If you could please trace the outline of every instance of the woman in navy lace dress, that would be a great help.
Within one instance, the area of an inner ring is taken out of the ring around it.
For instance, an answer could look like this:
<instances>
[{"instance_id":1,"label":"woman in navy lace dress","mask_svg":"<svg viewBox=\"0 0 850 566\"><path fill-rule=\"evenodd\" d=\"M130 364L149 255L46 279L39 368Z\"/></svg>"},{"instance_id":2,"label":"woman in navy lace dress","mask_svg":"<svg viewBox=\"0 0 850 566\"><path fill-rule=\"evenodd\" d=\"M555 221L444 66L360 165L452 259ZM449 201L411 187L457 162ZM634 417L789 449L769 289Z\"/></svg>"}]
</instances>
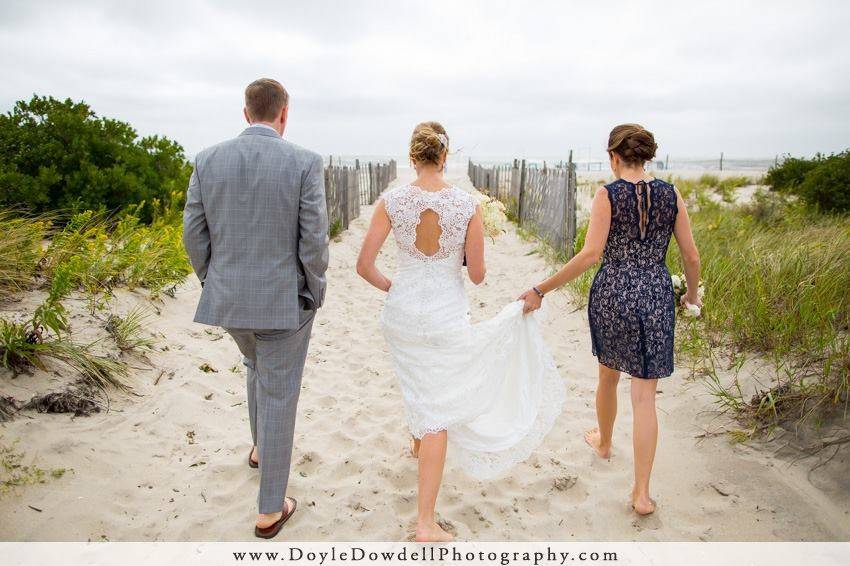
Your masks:
<instances>
[{"instance_id":1,"label":"woman in navy lace dress","mask_svg":"<svg viewBox=\"0 0 850 566\"><path fill-rule=\"evenodd\" d=\"M697 295L700 264L684 202L674 186L646 175L643 164L654 157L657 147L652 134L637 124L623 124L612 129L608 146L611 168L617 180L599 189L594 197L585 244L582 250L556 274L522 295L527 312L539 308L543 295L576 278L602 258L602 265L594 279L589 298L588 311L593 353L599 360L599 379L596 396L598 427L585 432L585 439L601 458L609 459L617 404L617 386L621 371L631 375L631 399L633 407L633 438L635 478L632 494L632 507L640 514L653 513L656 504L649 496L649 483L657 440L657 424L655 401L657 379L672 374L675 313L675 301L670 275L664 262L671 235L675 235L683 259L688 291L682 302L702 305Z\"/></svg>"}]
</instances>

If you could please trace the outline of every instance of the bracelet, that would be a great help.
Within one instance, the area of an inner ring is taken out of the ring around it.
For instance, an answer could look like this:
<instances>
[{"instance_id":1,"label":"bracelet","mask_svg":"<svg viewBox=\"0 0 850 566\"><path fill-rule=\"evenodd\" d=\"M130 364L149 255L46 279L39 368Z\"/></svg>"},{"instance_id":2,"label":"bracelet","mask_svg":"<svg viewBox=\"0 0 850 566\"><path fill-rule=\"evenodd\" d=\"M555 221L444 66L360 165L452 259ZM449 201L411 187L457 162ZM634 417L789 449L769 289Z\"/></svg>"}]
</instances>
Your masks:
<instances>
[{"instance_id":1,"label":"bracelet","mask_svg":"<svg viewBox=\"0 0 850 566\"><path fill-rule=\"evenodd\" d=\"M538 287L534 286L532 289L541 299L544 298L544 294Z\"/></svg>"}]
</instances>

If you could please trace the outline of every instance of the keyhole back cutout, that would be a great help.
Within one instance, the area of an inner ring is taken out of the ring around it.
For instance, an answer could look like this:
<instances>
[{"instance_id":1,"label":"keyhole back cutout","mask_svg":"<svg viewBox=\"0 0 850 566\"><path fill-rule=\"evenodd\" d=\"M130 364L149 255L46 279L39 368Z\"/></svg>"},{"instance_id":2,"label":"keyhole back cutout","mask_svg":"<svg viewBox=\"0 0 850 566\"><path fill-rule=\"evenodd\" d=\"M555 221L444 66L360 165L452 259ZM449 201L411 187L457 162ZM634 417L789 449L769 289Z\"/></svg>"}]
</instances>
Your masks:
<instances>
[{"instance_id":1,"label":"keyhole back cutout","mask_svg":"<svg viewBox=\"0 0 850 566\"><path fill-rule=\"evenodd\" d=\"M414 244L417 249L424 255L430 257L435 255L440 249L440 238L442 234L442 229L440 225L440 217L433 209L426 209L420 215L418 224L416 227L416 238Z\"/></svg>"}]
</instances>

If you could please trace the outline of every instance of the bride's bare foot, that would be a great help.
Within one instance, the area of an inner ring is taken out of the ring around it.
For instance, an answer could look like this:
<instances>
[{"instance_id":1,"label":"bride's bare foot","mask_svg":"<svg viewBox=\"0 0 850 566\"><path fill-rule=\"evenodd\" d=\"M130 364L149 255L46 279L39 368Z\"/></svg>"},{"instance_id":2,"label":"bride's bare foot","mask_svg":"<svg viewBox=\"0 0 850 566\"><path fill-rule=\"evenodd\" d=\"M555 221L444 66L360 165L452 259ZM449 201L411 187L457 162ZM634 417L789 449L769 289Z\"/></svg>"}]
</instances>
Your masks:
<instances>
[{"instance_id":1,"label":"bride's bare foot","mask_svg":"<svg viewBox=\"0 0 850 566\"><path fill-rule=\"evenodd\" d=\"M453 540L453 536L444 530L435 522L431 522L430 524L417 524L415 535L415 540L418 542L450 542Z\"/></svg>"},{"instance_id":2,"label":"bride's bare foot","mask_svg":"<svg viewBox=\"0 0 850 566\"><path fill-rule=\"evenodd\" d=\"M594 449L598 456L604 459L610 458L610 451L611 447L610 444L604 447L601 443L601 436L598 428L592 428L585 431L584 436L586 443Z\"/></svg>"},{"instance_id":3,"label":"bride's bare foot","mask_svg":"<svg viewBox=\"0 0 850 566\"><path fill-rule=\"evenodd\" d=\"M410 450L411 454L413 458L418 458L421 441L420 439L416 439L415 437L411 437Z\"/></svg>"},{"instance_id":4,"label":"bride's bare foot","mask_svg":"<svg viewBox=\"0 0 850 566\"><path fill-rule=\"evenodd\" d=\"M636 495L634 491L631 498L633 510L638 514L643 516L652 514L656 509L656 502L646 494L642 495Z\"/></svg>"}]
</instances>

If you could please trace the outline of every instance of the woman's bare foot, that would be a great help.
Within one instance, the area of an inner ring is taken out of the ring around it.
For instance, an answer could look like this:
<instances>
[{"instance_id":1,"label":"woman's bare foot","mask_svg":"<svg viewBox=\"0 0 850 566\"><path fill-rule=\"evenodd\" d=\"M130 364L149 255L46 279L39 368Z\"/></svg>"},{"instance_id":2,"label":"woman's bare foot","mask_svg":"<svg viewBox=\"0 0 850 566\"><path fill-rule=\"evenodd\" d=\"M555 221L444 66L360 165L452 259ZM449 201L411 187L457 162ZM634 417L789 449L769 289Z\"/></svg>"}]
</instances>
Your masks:
<instances>
[{"instance_id":1,"label":"woman's bare foot","mask_svg":"<svg viewBox=\"0 0 850 566\"><path fill-rule=\"evenodd\" d=\"M430 524L417 524L415 535L415 541L420 542L450 542L453 540L453 536L444 530L435 522L431 522Z\"/></svg>"},{"instance_id":2,"label":"woman's bare foot","mask_svg":"<svg viewBox=\"0 0 850 566\"><path fill-rule=\"evenodd\" d=\"M268 514L259 514L256 525L261 528L265 528L270 526L279 520L283 515L284 510L288 513L292 510L292 501L288 498L284 498L284 509L279 512Z\"/></svg>"},{"instance_id":3,"label":"woman's bare foot","mask_svg":"<svg viewBox=\"0 0 850 566\"><path fill-rule=\"evenodd\" d=\"M594 428L585 431L584 437L587 444L593 448L599 457L605 459L609 459L611 446L610 445L604 446L601 443L601 436L598 428Z\"/></svg>"},{"instance_id":4,"label":"woman's bare foot","mask_svg":"<svg viewBox=\"0 0 850 566\"><path fill-rule=\"evenodd\" d=\"M652 514L656 509L656 502L647 495L637 495L633 492L631 497L632 507L635 512L640 515L643 516Z\"/></svg>"},{"instance_id":5,"label":"woman's bare foot","mask_svg":"<svg viewBox=\"0 0 850 566\"><path fill-rule=\"evenodd\" d=\"M258 455L258 450L257 446L254 446L250 455L250 459L252 463L257 464L259 464Z\"/></svg>"},{"instance_id":6,"label":"woman's bare foot","mask_svg":"<svg viewBox=\"0 0 850 566\"><path fill-rule=\"evenodd\" d=\"M414 437L411 437L410 451L413 458L418 458L421 440Z\"/></svg>"}]
</instances>

